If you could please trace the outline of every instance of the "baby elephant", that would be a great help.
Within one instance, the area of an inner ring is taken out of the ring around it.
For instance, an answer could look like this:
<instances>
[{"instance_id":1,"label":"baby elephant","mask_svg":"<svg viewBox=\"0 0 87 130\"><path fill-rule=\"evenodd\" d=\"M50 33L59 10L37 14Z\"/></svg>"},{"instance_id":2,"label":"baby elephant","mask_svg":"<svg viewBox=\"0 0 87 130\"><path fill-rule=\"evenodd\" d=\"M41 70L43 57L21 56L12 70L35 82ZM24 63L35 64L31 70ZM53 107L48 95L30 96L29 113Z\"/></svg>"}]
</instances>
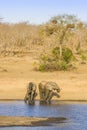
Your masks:
<instances>
[{"instance_id":1,"label":"baby elephant","mask_svg":"<svg viewBox=\"0 0 87 130\"><path fill-rule=\"evenodd\" d=\"M27 87L27 90L24 100L26 104L28 101L28 104L34 104L35 98L37 96L36 89L36 84L32 82L30 82Z\"/></svg>"},{"instance_id":2,"label":"baby elephant","mask_svg":"<svg viewBox=\"0 0 87 130\"><path fill-rule=\"evenodd\" d=\"M43 102L47 103L48 102L49 104L53 96L57 96L59 98L60 97L58 93L60 92L60 88L59 87L56 83L52 82L41 81L43 82L39 83L39 91L40 97L40 101Z\"/></svg>"}]
</instances>

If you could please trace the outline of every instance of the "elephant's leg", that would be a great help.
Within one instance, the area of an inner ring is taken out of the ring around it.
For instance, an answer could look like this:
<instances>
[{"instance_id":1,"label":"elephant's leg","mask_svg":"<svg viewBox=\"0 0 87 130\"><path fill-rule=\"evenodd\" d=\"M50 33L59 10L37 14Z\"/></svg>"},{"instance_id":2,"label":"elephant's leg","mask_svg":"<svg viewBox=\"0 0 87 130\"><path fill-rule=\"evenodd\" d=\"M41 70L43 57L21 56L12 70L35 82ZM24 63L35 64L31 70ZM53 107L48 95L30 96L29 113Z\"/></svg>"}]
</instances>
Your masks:
<instances>
[{"instance_id":1,"label":"elephant's leg","mask_svg":"<svg viewBox=\"0 0 87 130\"><path fill-rule=\"evenodd\" d=\"M31 104L31 93L29 93L28 96L28 104Z\"/></svg>"},{"instance_id":2,"label":"elephant's leg","mask_svg":"<svg viewBox=\"0 0 87 130\"><path fill-rule=\"evenodd\" d=\"M39 89L40 100L43 101L44 99L44 93L42 89Z\"/></svg>"},{"instance_id":3,"label":"elephant's leg","mask_svg":"<svg viewBox=\"0 0 87 130\"><path fill-rule=\"evenodd\" d=\"M41 92L40 95L40 101L41 105L42 103L46 103L45 96L45 92Z\"/></svg>"},{"instance_id":4,"label":"elephant's leg","mask_svg":"<svg viewBox=\"0 0 87 130\"><path fill-rule=\"evenodd\" d=\"M51 91L47 89L45 91L45 99L46 101L49 97L49 95Z\"/></svg>"},{"instance_id":5,"label":"elephant's leg","mask_svg":"<svg viewBox=\"0 0 87 130\"><path fill-rule=\"evenodd\" d=\"M34 104L35 102L35 98L37 95L37 93L35 91L33 94L32 92L31 100L31 104Z\"/></svg>"},{"instance_id":6,"label":"elephant's leg","mask_svg":"<svg viewBox=\"0 0 87 130\"><path fill-rule=\"evenodd\" d=\"M25 103L27 103L28 97L27 92L24 98Z\"/></svg>"},{"instance_id":7,"label":"elephant's leg","mask_svg":"<svg viewBox=\"0 0 87 130\"><path fill-rule=\"evenodd\" d=\"M29 95L28 100L28 104L34 104L35 98L37 94L35 93L37 92L32 91Z\"/></svg>"},{"instance_id":8,"label":"elephant's leg","mask_svg":"<svg viewBox=\"0 0 87 130\"><path fill-rule=\"evenodd\" d=\"M41 100L42 97L42 91L39 87L39 94Z\"/></svg>"},{"instance_id":9,"label":"elephant's leg","mask_svg":"<svg viewBox=\"0 0 87 130\"><path fill-rule=\"evenodd\" d=\"M31 100L30 99L29 97L28 99L28 104L32 104Z\"/></svg>"},{"instance_id":10,"label":"elephant's leg","mask_svg":"<svg viewBox=\"0 0 87 130\"><path fill-rule=\"evenodd\" d=\"M30 97L30 101L32 105L34 103L35 93L33 90Z\"/></svg>"},{"instance_id":11,"label":"elephant's leg","mask_svg":"<svg viewBox=\"0 0 87 130\"><path fill-rule=\"evenodd\" d=\"M47 102L49 102L50 103L53 96L53 92L51 91L49 91L47 98Z\"/></svg>"},{"instance_id":12,"label":"elephant's leg","mask_svg":"<svg viewBox=\"0 0 87 130\"><path fill-rule=\"evenodd\" d=\"M35 96L36 98L37 94L35 91L33 95L33 99L35 102Z\"/></svg>"}]
</instances>

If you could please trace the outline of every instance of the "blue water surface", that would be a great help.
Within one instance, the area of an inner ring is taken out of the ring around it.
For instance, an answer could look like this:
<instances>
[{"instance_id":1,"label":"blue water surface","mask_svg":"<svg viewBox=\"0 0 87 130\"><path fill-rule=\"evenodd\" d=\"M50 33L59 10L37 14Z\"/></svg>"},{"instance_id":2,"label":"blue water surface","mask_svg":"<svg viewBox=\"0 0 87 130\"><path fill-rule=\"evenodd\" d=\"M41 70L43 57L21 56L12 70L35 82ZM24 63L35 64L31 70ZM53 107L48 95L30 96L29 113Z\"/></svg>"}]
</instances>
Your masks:
<instances>
[{"instance_id":1,"label":"blue water surface","mask_svg":"<svg viewBox=\"0 0 87 130\"><path fill-rule=\"evenodd\" d=\"M40 117L62 117L66 118L66 122L64 122L56 124L57 123L52 124L52 126L48 126L30 127L0 127L0 130L20 130L18 129L25 130L49 130L47 129L54 130L87 130L87 102L77 102L79 103L73 102L63 102L54 101L50 104L40 104L38 100L37 102L36 100L35 105L30 105L26 104L22 101L6 101L8 102L2 101L4 102L0 102L0 116L23 116Z\"/></svg>"}]
</instances>

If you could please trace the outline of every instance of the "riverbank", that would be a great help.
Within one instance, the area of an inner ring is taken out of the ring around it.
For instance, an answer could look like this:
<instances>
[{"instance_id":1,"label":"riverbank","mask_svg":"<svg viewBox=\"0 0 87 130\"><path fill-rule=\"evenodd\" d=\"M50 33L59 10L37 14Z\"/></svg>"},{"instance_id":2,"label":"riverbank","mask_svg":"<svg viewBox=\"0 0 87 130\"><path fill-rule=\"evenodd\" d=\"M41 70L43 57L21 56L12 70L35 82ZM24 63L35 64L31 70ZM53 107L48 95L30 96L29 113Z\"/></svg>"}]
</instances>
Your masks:
<instances>
[{"instance_id":1,"label":"riverbank","mask_svg":"<svg viewBox=\"0 0 87 130\"><path fill-rule=\"evenodd\" d=\"M23 57L1 57L0 60L0 100L23 100L26 92L26 87L28 83L28 82L32 81L36 83L37 87L37 94L38 92L38 83L42 81L51 81L55 82L59 85L61 89L60 96L61 96L58 100L69 101L87 101L87 64L78 64L78 69L73 70L69 71L64 71L46 72L42 72L36 71L32 68L34 68L34 62L38 61L37 60L30 56L27 56ZM38 95L36 99L39 100L39 93ZM56 97L53 99L57 100L58 99Z\"/></svg>"},{"instance_id":2,"label":"riverbank","mask_svg":"<svg viewBox=\"0 0 87 130\"><path fill-rule=\"evenodd\" d=\"M21 117L7 116L0 116L0 127L11 126L49 126L50 124L53 125L51 124L56 122L57 123L61 123L65 121L67 119L63 117L53 118L47 118L43 117L45 118L37 117Z\"/></svg>"}]
</instances>

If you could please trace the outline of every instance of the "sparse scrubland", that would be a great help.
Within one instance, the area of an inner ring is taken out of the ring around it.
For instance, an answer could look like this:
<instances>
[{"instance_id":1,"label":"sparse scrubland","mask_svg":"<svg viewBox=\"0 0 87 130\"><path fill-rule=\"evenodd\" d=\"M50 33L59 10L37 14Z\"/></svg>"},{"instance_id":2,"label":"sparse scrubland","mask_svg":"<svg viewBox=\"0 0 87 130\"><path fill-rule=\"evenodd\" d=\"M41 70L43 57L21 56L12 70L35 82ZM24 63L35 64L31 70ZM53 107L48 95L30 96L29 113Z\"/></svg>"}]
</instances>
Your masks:
<instances>
[{"instance_id":1,"label":"sparse scrubland","mask_svg":"<svg viewBox=\"0 0 87 130\"><path fill-rule=\"evenodd\" d=\"M32 25L26 22L24 22L16 24L0 23L0 54L3 56L20 56L27 55L27 53L32 52L36 55L39 60L39 64L37 68L37 70L43 71L52 70L66 70L72 67L72 63L76 61L74 60L78 60L82 61L83 64L86 59L87 61L87 24L78 19L76 16L72 15L60 15L50 19L47 23L40 25Z\"/></svg>"},{"instance_id":2,"label":"sparse scrubland","mask_svg":"<svg viewBox=\"0 0 87 130\"><path fill-rule=\"evenodd\" d=\"M60 100L87 100L87 23L85 23L78 19L76 16L72 15L60 15L50 19L48 22L40 25L33 25L26 22L12 24L1 22L0 23L0 99L23 99L26 91L26 86L29 81L34 81L38 85L39 82L43 80L49 81L53 81L59 84L59 85L62 89L60 94L61 96ZM37 99L39 99L39 96L37 96ZM38 87L37 90L38 92Z\"/></svg>"}]
</instances>

